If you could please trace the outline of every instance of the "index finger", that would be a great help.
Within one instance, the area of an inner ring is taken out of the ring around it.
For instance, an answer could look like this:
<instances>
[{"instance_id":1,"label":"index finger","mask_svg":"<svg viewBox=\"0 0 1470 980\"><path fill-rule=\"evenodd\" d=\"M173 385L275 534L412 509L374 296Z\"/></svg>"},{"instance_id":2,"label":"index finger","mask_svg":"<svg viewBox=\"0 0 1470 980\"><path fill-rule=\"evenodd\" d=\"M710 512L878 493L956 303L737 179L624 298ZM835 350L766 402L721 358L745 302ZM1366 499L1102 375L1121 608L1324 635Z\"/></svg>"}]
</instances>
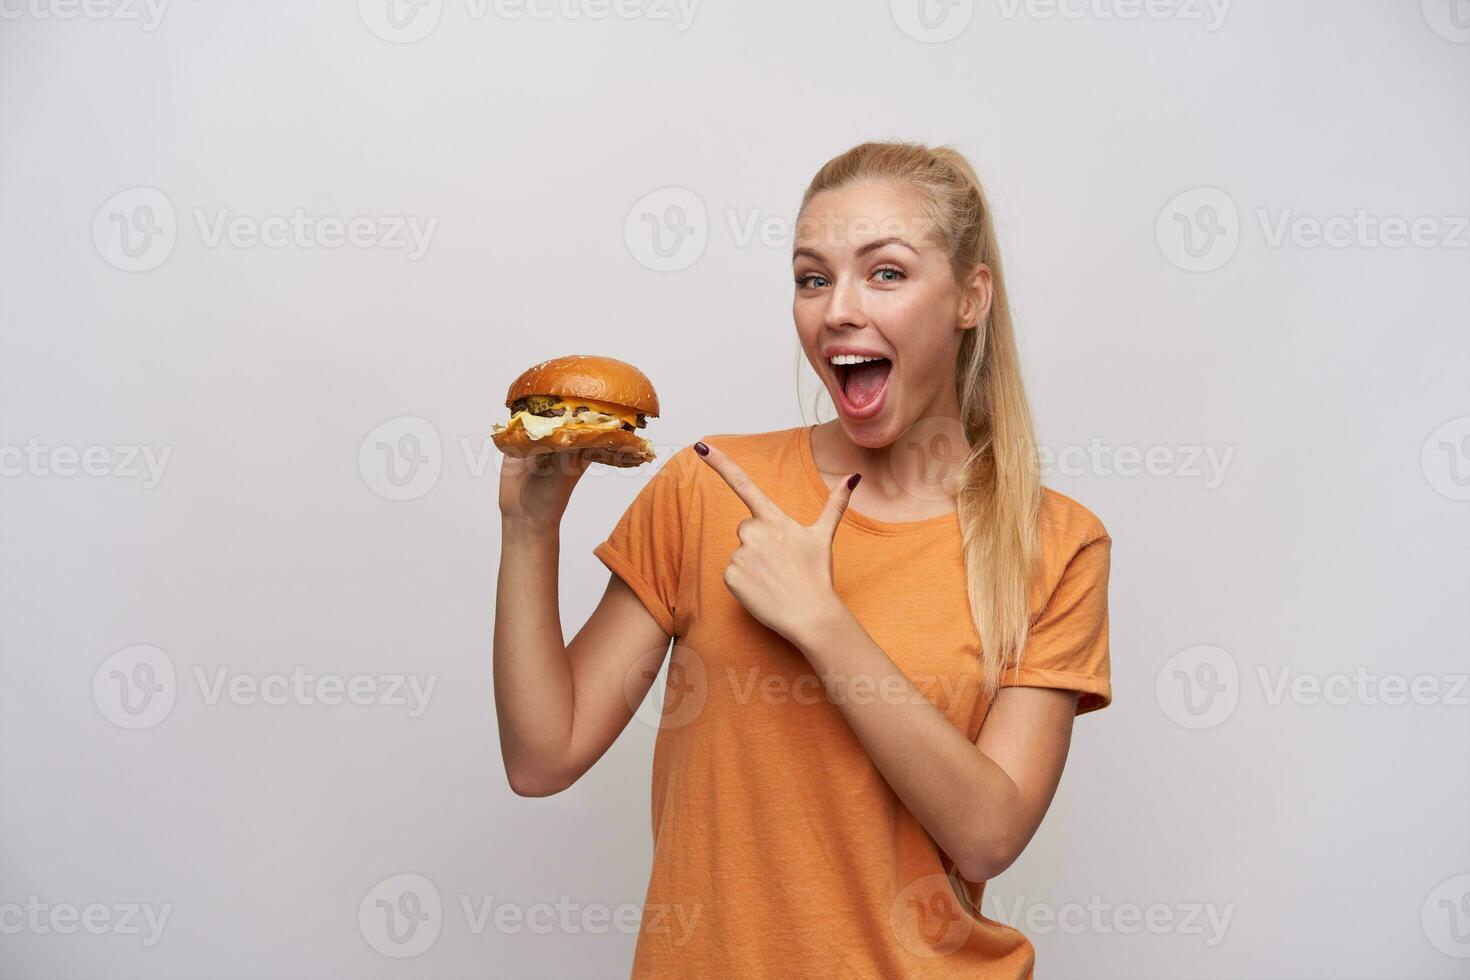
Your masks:
<instances>
[{"instance_id":1,"label":"index finger","mask_svg":"<svg viewBox=\"0 0 1470 980\"><path fill-rule=\"evenodd\" d=\"M695 443L695 451L712 468L717 472L757 518L768 518L778 515L784 515L784 511L767 497L742 469L720 449L702 442ZM702 454L701 447L705 450Z\"/></svg>"}]
</instances>

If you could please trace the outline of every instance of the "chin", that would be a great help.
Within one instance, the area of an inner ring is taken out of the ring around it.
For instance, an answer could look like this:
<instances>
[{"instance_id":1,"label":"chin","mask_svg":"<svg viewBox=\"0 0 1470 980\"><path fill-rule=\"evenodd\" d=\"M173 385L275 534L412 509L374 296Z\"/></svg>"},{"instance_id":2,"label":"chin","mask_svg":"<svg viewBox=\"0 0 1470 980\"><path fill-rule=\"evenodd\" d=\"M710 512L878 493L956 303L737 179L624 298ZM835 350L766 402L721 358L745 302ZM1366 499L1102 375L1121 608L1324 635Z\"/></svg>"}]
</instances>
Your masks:
<instances>
[{"instance_id":1,"label":"chin","mask_svg":"<svg viewBox=\"0 0 1470 980\"><path fill-rule=\"evenodd\" d=\"M874 450L881 449L891 445L900 437L906 427L897 422L898 414L890 407L879 416L871 419L861 420L849 418L838 409L836 419L851 442L855 445Z\"/></svg>"}]
</instances>

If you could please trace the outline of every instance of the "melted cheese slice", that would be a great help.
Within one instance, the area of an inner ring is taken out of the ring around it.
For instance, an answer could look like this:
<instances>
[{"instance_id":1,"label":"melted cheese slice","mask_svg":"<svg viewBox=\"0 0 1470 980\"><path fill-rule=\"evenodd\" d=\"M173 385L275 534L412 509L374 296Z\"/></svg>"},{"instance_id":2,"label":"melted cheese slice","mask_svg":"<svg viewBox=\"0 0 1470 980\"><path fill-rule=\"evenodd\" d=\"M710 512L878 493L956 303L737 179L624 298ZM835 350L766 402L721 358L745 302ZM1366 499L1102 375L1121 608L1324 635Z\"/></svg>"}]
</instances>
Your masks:
<instances>
[{"instance_id":1,"label":"melted cheese slice","mask_svg":"<svg viewBox=\"0 0 1470 980\"><path fill-rule=\"evenodd\" d=\"M559 416L539 416L523 410L513 414L508 424L492 423L492 433L497 434L519 426L525 429L530 439L540 440L560 428L583 429L618 429L625 423L636 427L637 411L626 407L587 399L565 399L555 403L552 408L564 407L567 411ZM590 410L573 416L572 411L581 406L585 406Z\"/></svg>"}]
</instances>

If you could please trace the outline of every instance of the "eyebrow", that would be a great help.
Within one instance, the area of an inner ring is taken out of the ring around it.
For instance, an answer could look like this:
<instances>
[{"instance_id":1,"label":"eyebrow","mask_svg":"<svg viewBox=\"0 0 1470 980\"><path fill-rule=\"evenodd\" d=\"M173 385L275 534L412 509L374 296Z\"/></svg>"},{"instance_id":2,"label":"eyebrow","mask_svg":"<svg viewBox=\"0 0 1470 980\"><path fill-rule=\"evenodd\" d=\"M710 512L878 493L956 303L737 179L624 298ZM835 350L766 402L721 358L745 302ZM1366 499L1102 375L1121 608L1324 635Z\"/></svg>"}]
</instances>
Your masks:
<instances>
[{"instance_id":1,"label":"eyebrow","mask_svg":"<svg viewBox=\"0 0 1470 980\"><path fill-rule=\"evenodd\" d=\"M856 254L860 257L870 252L889 244L896 244L904 246L917 255L917 249L903 239L896 235L871 241L858 248ZM799 256L806 255L817 261L824 261L823 257L817 250L802 246L794 248L792 255L793 263Z\"/></svg>"}]
</instances>

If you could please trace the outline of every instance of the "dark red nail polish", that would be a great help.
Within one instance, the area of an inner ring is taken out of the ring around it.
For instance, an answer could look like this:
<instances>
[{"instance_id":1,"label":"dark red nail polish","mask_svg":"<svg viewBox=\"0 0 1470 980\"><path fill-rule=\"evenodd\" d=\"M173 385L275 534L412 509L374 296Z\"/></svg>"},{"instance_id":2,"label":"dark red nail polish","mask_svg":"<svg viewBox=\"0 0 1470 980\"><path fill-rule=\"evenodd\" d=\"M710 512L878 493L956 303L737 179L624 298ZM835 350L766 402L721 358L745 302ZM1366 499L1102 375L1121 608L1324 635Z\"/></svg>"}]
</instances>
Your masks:
<instances>
[{"instance_id":1,"label":"dark red nail polish","mask_svg":"<svg viewBox=\"0 0 1470 980\"><path fill-rule=\"evenodd\" d=\"M854 473L848 479L847 483L849 490L855 489L861 478L861 473Z\"/></svg>"},{"instance_id":2,"label":"dark red nail polish","mask_svg":"<svg viewBox=\"0 0 1470 980\"><path fill-rule=\"evenodd\" d=\"M702 441L698 441L694 444L694 448L697 453L702 456L706 456L710 450Z\"/></svg>"}]
</instances>

